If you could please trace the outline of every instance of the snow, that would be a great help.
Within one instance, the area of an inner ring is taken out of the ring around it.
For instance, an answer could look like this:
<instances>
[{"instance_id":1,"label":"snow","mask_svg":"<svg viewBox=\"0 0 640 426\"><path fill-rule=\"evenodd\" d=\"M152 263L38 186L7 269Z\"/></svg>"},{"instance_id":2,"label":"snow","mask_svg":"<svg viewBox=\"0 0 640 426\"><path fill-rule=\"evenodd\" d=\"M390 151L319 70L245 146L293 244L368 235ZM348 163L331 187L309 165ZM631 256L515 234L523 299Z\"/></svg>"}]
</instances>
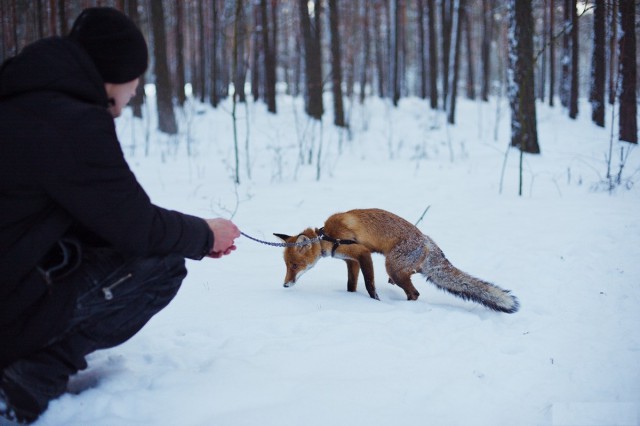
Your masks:
<instances>
[{"instance_id":1,"label":"snow","mask_svg":"<svg viewBox=\"0 0 640 426\"><path fill-rule=\"evenodd\" d=\"M611 111L604 130L591 124L586 99L576 122L566 118L566 111L537 104L541 156L525 155L523 197L517 196L519 152L509 150L500 194L502 168L510 138L507 100L498 109L494 98L488 105L459 99L457 126L447 126L445 112L432 113L426 100L402 99L397 110L377 98L351 107L352 134L334 129L329 112L322 126L309 124L300 101L282 96L278 101L279 115L268 115L261 103L239 106L240 186L234 186L233 129L228 102L216 111L204 105L189 105L178 118L183 133L172 138L149 131L155 124L132 119L129 111L117 121L124 151L132 168L156 204L205 217L229 216L248 235L276 242L273 232L293 234L308 226L319 227L330 214L354 208L379 207L416 222L428 207L419 227L439 244L449 259L461 269L511 290L519 299L522 310L512 315L497 313L447 294L415 275L413 281L422 296L410 303L400 288L388 284L382 256L373 256L380 302L368 298L361 276L357 293L347 293L345 262L324 258L292 288L282 288L285 271L281 250L240 237L236 253L219 260L188 261L189 274L176 298L136 336L121 346L89 355L89 368L71 379L70 392L53 402L36 425L311 425L517 425L640 424L640 222L639 153L632 150L623 170L623 184L608 192L603 184L611 134ZM617 173L619 152L630 145L614 141L612 169ZM300 164L300 146L313 150L313 165ZM251 180L247 178L246 131L249 135ZM319 181L316 155L322 145Z\"/></svg>"}]
</instances>

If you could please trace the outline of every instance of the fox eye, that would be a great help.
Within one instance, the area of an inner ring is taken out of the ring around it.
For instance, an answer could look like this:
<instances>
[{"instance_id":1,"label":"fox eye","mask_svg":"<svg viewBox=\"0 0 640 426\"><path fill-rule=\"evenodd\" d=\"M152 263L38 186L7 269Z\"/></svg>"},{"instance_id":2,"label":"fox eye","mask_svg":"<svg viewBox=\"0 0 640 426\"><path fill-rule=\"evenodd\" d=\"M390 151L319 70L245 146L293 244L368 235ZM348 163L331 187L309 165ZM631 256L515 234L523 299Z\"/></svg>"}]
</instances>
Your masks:
<instances>
[{"instance_id":1,"label":"fox eye","mask_svg":"<svg viewBox=\"0 0 640 426\"><path fill-rule=\"evenodd\" d=\"M294 271L298 269L298 265L296 264L292 264L291 267L292 271L293 269Z\"/></svg>"}]
</instances>

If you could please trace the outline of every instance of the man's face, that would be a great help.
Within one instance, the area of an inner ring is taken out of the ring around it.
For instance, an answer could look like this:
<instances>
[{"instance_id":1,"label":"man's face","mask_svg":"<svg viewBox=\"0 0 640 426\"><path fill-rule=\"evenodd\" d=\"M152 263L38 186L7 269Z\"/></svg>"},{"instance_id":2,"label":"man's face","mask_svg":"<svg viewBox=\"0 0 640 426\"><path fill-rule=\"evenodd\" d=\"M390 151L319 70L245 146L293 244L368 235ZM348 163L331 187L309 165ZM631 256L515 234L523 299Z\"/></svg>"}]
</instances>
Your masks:
<instances>
[{"instance_id":1,"label":"man's face","mask_svg":"<svg viewBox=\"0 0 640 426\"><path fill-rule=\"evenodd\" d=\"M112 116L115 118L121 115L123 109L135 95L139 82L139 78L137 78L129 82L120 84L110 83L105 83L105 89L110 103L109 110Z\"/></svg>"}]
</instances>

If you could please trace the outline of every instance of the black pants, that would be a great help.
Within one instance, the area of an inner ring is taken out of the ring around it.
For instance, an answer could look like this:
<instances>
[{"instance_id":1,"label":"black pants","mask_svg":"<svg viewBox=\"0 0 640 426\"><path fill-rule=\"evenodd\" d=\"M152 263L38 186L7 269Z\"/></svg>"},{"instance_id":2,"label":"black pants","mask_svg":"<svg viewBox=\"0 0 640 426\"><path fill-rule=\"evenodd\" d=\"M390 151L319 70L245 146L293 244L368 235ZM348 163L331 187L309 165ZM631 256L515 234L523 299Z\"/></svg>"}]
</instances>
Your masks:
<instances>
[{"instance_id":1,"label":"black pants","mask_svg":"<svg viewBox=\"0 0 640 426\"><path fill-rule=\"evenodd\" d=\"M186 273L184 258L178 256L154 257L130 260L125 260L117 253L108 249L88 249L84 251L82 264L70 278L73 282L64 284L76 285L79 290L72 317L60 335L52 336L47 346L15 362L4 369L3 376L30 393L38 403L42 412L46 409L49 401L56 398L65 392L69 376L87 367L85 356L95 350L113 347L126 341L140 330L152 316L165 307L175 296Z\"/></svg>"}]
</instances>

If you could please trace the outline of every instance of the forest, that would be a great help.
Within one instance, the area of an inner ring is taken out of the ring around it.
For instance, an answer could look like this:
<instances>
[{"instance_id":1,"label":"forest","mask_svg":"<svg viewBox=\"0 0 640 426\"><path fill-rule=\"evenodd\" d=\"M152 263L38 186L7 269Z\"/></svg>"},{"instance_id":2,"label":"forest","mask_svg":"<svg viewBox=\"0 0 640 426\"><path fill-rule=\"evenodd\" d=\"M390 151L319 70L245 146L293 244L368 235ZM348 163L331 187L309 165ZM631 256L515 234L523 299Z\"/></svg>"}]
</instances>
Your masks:
<instances>
[{"instance_id":1,"label":"forest","mask_svg":"<svg viewBox=\"0 0 640 426\"><path fill-rule=\"evenodd\" d=\"M363 102L372 95L388 100L396 107L401 98L418 97L429 100L430 108L445 111L448 123L456 124L456 99L461 96L486 102L490 96L508 96L511 108L511 145L529 154L542 152L536 131L536 102L545 102L574 119L579 114L590 114L595 125L604 126L605 120L616 120L619 140L637 144L637 0L521 0L517 1L475 0L196 0L173 1L123 0L116 1L0 0L0 61L16 54L26 45L42 37L67 34L75 18L84 7L103 6L119 8L142 27L151 48L151 64L143 82L155 84L159 131L174 135L179 130L174 111L183 106L188 96L216 107L225 98L232 97L233 103L264 102L271 113L278 114L277 93L304 97L306 113L315 120L330 119L336 126L348 128L350 118L345 102ZM132 102L136 116L141 116L144 92ZM578 111L578 98L589 98L591 110ZM618 106L614 115L605 118L606 104ZM325 117L325 110L331 111L332 117Z\"/></svg>"},{"instance_id":2,"label":"forest","mask_svg":"<svg viewBox=\"0 0 640 426\"><path fill-rule=\"evenodd\" d=\"M39 38L66 35L83 8L97 6L117 7L139 24L149 44L150 62L139 95L114 123L122 153L139 183L155 205L200 217L225 217L244 231L233 254L222 259L187 260L188 275L174 300L127 343L88 355L88 367L71 378L66 393L51 404L36 426L259 425L265 426L512 425L640 424L640 309L640 220L640 159L637 142L639 0L0 0L0 62L8 59ZM322 225L332 214L358 208L381 208L402 217L433 239L457 268L512 291L521 304L519 312L506 316L442 291L416 273L413 282L421 298L409 302L401 288L389 282L385 259L376 254L372 259L380 300L370 299L362 278L356 292L349 291L344 261L327 256L292 287L284 288L285 266L275 233L291 234Z\"/></svg>"}]
</instances>

